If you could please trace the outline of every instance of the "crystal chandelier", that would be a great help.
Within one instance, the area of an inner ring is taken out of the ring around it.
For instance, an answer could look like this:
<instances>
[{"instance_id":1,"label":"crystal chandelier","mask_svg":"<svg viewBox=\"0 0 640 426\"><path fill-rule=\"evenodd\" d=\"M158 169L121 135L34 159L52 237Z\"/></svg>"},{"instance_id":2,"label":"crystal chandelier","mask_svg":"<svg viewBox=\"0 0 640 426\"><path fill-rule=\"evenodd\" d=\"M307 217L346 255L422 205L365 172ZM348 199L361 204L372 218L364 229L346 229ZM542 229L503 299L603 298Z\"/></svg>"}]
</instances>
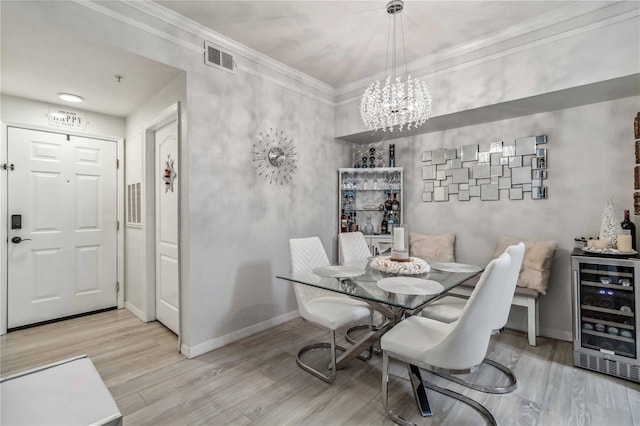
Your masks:
<instances>
[{"instance_id":1,"label":"crystal chandelier","mask_svg":"<svg viewBox=\"0 0 640 426\"><path fill-rule=\"evenodd\" d=\"M407 71L406 58L406 53L404 54L405 66L404 79L396 74L396 18L404 8L404 2L400 0L392 0L385 6L389 17L389 36L387 44L387 56L386 67L389 62L389 51L391 46L391 70L385 69L385 77L384 84L377 80L369 85L363 95L360 106L360 113L363 121L367 127L374 130L379 129L392 132L395 125L402 131L404 126L408 129L422 125L430 117L432 100L430 90L426 83L420 80L411 78ZM404 36L401 17L400 28L402 39L402 49L404 53Z\"/></svg>"}]
</instances>

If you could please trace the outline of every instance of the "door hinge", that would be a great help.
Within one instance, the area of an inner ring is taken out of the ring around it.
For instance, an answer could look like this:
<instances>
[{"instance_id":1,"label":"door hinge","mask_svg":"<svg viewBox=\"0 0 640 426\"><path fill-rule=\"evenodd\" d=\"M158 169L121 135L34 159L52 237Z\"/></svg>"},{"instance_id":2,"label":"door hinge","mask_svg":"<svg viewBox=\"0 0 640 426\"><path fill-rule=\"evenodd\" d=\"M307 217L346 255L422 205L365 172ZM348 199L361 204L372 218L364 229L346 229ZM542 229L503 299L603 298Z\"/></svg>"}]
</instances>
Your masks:
<instances>
[{"instance_id":1,"label":"door hinge","mask_svg":"<svg viewBox=\"0 0 640 426\"><path fill-rule=\"evenodd\" d=\"M118 159L116 159L116 168L119 169L120 165L120 160Z\"/></svg>"},{"instance_id":2,"label":"door hinge","mask_svg":"<svg viewBox=\"0 0 640 426\"><path fill-rule=\"evenodd\" d=\"M14 164L9 164L5 163L3 164L2 165L2 169L5 170L9 170L13 171L14 169Z\"/></svg>"},{"instance_id":3,"label":"door hinge","mask_svg":"<svg viewBox=\"0 0 640 426\"><path fill-rule=\"evenodd\" d=\"M116 292L119 292L120 290L120 283L118 282L116 282Z\"/></svg>"},{"instance_id":4,"label":"door hinge","mask_svg":"<svg viewBox=\"0 0 640 426\"><path fill-rule=\"evenodd\" d=\"M119 220L116 221L117 225L117 230L121 229L120 228L120 224Z\"/></svg>"}]
</instances>

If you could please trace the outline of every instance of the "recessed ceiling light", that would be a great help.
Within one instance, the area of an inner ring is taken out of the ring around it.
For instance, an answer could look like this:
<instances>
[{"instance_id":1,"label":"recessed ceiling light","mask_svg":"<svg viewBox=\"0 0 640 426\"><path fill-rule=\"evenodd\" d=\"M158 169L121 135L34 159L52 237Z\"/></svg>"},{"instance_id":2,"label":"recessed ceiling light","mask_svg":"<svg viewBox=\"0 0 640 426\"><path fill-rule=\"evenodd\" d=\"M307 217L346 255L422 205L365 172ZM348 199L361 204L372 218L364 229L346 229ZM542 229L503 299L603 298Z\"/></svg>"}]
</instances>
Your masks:
<instances>
[{"instance_id":1,"label":"recessed ceiling light","mask_svg":"<svg viewBox=\"0 0 640 426\"><path fill-rule=\"evenodd\" d=\"M83 98L79 96L73 94L63 93L59 93L58 96L61 99L68 102L78 103L79 102L83 102Z\"/></svg>"}]
</instances>

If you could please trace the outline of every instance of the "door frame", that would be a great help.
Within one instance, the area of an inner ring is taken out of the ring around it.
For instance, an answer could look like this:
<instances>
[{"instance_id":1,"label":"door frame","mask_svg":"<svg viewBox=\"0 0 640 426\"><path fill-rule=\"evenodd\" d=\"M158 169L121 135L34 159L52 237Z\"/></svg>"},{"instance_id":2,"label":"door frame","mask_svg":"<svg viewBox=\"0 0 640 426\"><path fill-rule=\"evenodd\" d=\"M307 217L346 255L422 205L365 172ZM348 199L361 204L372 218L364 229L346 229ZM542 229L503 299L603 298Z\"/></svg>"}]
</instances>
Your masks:
<instances>
[{"instance_id":1,"label":"door frame","mask_svg":"<svg viewBox=\"0 0 640 426\"><path fill-rule=\"evenodd\" d=\"M8 148L8 129L12 127L28 130L40 131L110 141L116 143L116 149L119 166L116 173L116 195L118 228L116 232L117 243L116 247L117 251L116 265L119 287L117 293L117 309L124 308L125 283L124 278L124 204L125 196L124 163L125 159L124 152L125 138L79 132L71 130L67 131L49 127L8 122L0 122L0 164L7 164ZM0 169L0 242L0 290L0 335L7 334L8 314L8 231L7 227L8 213L8 170Z\"/></svg>"},{"instance_id":2,"label":"door frame","mask_svg":"<svg viewBox=\"0 0 640 426\"><path fill-rule=\"evenodd\" d=\"M181 348L184 319L184 307L183 270L184 256L182 236L183 201L184 179L182 141L183 143L183 126L180 102L176 102L162 112L144 128L143 157L143 188L144 200L142 211L144 225L143 229L144 255L143 281L144 285L142 309L145 321L152 321L156 319L156 205L155 195L156 175L155 153L156 149L155 138L156 131L173 121L177 121L177 149L178 153L177 170L178 208L177 223L178 241L178 307L179 311L178 338L178 347Z\"/></svg>"}]
</instances>

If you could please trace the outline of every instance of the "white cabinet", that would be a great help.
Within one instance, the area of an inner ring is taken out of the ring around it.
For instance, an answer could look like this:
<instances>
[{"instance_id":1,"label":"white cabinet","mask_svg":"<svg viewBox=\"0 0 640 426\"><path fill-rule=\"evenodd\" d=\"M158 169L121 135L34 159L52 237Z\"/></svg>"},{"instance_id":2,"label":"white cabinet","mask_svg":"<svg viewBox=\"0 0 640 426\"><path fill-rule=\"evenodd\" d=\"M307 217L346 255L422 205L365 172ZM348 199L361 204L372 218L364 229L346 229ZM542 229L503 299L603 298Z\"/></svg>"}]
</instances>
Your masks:
<instances>
[{"instance_id":1,"label":"white cabinet","mask_svg":"<svg viewBox=\"0 0 640 426\"><path fill-rule=\"evenodd\" d=\"M403 168L393 167L395 168L339 168L339 181L338 232L349 232L358 230L363 233L373 255L379 254L390 248L391 242L390 230L394 224L403 223Z\"/></svg>"}]
</instances>

